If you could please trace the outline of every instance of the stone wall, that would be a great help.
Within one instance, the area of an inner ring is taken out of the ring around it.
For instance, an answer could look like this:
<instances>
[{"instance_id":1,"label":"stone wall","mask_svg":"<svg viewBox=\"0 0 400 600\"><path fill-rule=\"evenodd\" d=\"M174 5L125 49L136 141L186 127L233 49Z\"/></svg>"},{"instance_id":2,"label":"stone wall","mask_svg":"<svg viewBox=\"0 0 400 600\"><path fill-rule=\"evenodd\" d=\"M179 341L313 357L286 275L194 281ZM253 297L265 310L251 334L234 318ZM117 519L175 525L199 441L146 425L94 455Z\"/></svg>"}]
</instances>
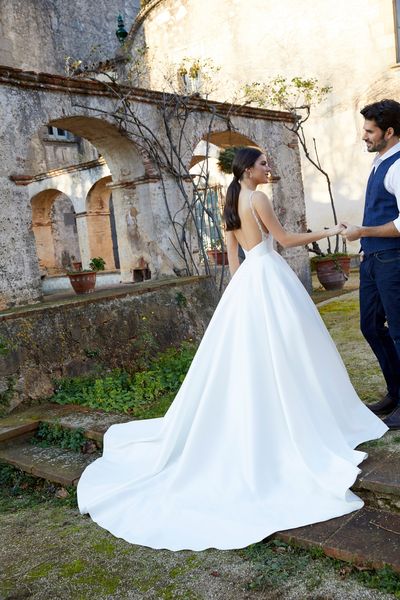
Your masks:
<instances>
[{"instance_id":1,"label":"stone wall","mask_svg":"<svg viewBox=\"0 0 400 600\"><path fill-rule=\"evenodd\" d=\"M135 291L122 291L118 293L103 292L100 297L78 299L67 303L33 307L28 311L15 311L0 316L0 410L10 410L25 400L49 397L52 393L56 378L80 375L95 371L118 367L134 368L139 355L151 345L161 350L189 339L199 340L203 334L216 305L218 295L212 278L180 278L172 282L145 283L137 285Z\"/></svg>"},{"instance_id":2,"label":"stone wall","mask_svg":"<svg viewBox=\"0 0 400 600\"><path fill-rule=\"evenodd\" d=\"M121 0L117 3L113 0L98 0L91 2L83 0L0 0L0 64L30 70L65 74L65 56L83 59L88 56L94 47L100 47L93 53L93 57L108 58L113 56L119 45L115 32L117 26L116 19L120 11L125 20L125 25L128 30L139 8L139 0Z\"/></svg>"}]
</instances>

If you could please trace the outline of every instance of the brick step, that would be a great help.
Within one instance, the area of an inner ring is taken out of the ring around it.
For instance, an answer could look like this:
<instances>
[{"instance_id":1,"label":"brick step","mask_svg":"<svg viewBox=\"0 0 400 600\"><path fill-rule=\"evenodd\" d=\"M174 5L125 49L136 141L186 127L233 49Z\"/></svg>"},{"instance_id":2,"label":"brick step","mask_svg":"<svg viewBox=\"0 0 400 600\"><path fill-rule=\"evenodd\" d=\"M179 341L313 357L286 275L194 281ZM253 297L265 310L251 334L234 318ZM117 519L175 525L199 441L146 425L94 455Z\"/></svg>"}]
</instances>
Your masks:
<instances>
[{"instance_id":1,"label":"brick step","mask_svg":"<svg viewBox=\"0 0 400 600\"><path fill-rule=\"evenodd\" d=\"M32 444L29 440L29 436L26 435L16 439L9 440L0 444L0 462L16 467L33 476L66 486L76 485L84 469L94 460L99 457L99 453L85 454L54 447L43 448Z\"/></svg>"},{"instance_id":2,"label":"brick step","mask_svg":"<svg viewBox=\"0 0 400 600\"><path fill-rule=\"evenodd\" d=\"M400 514L376 509L365 507L355 513L320 523L277 533L273 537L287 543L305 548L319 548L327 556L354 564L361 567L379 569L387 565L400 574Z\"/></svg>"}]
</instances>

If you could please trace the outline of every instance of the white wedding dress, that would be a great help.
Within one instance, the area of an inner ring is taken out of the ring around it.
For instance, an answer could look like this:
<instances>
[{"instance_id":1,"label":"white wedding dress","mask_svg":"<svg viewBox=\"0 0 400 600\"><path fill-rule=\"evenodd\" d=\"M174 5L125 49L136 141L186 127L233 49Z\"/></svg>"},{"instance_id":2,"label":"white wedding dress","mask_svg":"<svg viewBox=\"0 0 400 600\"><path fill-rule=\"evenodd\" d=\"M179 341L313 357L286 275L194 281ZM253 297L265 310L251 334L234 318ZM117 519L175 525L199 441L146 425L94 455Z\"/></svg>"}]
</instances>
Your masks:
<instances>
[{"instance_id":1,"label":"white wedding dress","mask_svg":"<svg viewBox=\"0 0 400 600\"><path fill-rule=\"evenodd\" d=\"M367 455L353 449L361 443L382 436L388 429L360 400L352 386L340 356L307 292L286 262L273 248L273 239L265 234L253 209L263 240L246 253L246 259L234 275L219 303L177 396L164 417L114 425L105 434L103 456L86 468L78 484L78 501L80 510L113 534L130 542L155 548L202 550L211 547L222 549L240 548L261 540L274 532L338 517L360 508L364 503L349 489L360 471L357 466Z\"/></svg>"}]
</instances>

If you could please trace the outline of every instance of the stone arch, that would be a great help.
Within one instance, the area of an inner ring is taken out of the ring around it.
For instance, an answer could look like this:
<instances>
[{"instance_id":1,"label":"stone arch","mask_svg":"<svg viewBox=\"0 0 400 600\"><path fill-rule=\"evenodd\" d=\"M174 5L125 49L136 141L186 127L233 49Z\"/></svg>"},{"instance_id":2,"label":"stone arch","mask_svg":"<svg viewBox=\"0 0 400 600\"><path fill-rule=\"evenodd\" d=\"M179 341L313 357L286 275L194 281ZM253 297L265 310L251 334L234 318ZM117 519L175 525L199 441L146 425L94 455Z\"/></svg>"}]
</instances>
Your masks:
<instances>
[{"instance_id":1,"label":"stone arch","mask_svg":"<svg viewBox=\"0 0 400 600\"><path fill-rule=\"evenodd\" d=\"M32 228L35 240L39 264L42 274L53 275L61 273L71 267L72 261L80 261L80 253L76 225L76 219L74 207L69 197L57 189L46 189L31 197L32 219Z\"/></svg>"},{"instance_id":2,"label":"stone arch","mask_svg":"<svg viewBox=\"0 0 400 600\"><path fill-rule=\"evenodd\" d=\"M119 267L119 259L115 226L111 189L107 186L113 181L110 175L97 181L89 191L86 200L86 213L89 251L91 257L100 256L105 260L106 266L106 270L113 270Z\"/></svg>"},{"instance_id":3,"label":"stone arch","mask_svg":"<svg viewBox=\"0 0 400 600\"><path fill-rule=\"evenodd\" d=\"M252 138L236 130L226 129L218 131L212 131L203 135L194 148L189 167L192 177L198 177L199 186L198 191L204 195L201 203L196 203L195 208L197 221L203 234L204 244L207 249L214 249L224 235L224 231L222 219L223 207L227 188L233 176L221 172L218 165L218 159L220 151L231 147L246 146L261 148ZM202 178L208 183L203 192L201 184ZM207 212L202 209L202 202L207 205Z\"/></svg>"},{"instance_id":4,"label":"stone arch","mask_svg":"<svg viewBox=\"0 0 400 600\"><path fill-rule=\"evenodd\" d=\"M256 142L249 137L236 131L228 130L223 130L221 131L214 131L203 135L201 139L196 142L194 147L189 167L189 169L207 158L205 154L207 142L222 149L239 146L247 146L260 147Z\"/></svg>"},{"instance_id":5,"label":"stone arch","mask_svg":"<svg viewBox=\"0 0 400 600\"><path fill-rule=\"evenodd\" d=\"M143 159L133 141L121 133L116 126L102 119L96 117L80 116L71 116L48 120L48 124L71 132L77 136L85 138L95 146L104 157L110 169L114 182L121 183L125 181L130 181L134 178L141 177L146 174L146 168L151 166L145 164Z\"/></svg>"},{"instance_id":6,"label":"stone arch","mask_svg":"<svg viewBox=\"0 0 400 600\"><path fill-rule=\"evenodd\" d=\"M132 209L138 213L144 210L143 203L137 191L137 185L146 188L148 179L154 177L154 167L150 159L136 146L134 142L120 131L116 125L103 118L84 115L72 115L48 119L46 125L59 128L89 141L98 151L104 159L111 175L109 183L115 217L116 237L118 244L118 252L109 249L107 262L114 269L119 266L121 273L121 279L124 283L133 281L133 272L136 264L143 253L143 247L147 246L142 232L139 229L137 239L133 245L129 228L130 216ZM82 266L87 269L91 257L98 254L98 244L94 243L94 248L90 248L88 236L86 217L86 197L85 186L77 185L74 190L72 195L77 214L77 224L81 250ZM92 235L92 245L94 240Z\"/></svg>"}]
</instances>

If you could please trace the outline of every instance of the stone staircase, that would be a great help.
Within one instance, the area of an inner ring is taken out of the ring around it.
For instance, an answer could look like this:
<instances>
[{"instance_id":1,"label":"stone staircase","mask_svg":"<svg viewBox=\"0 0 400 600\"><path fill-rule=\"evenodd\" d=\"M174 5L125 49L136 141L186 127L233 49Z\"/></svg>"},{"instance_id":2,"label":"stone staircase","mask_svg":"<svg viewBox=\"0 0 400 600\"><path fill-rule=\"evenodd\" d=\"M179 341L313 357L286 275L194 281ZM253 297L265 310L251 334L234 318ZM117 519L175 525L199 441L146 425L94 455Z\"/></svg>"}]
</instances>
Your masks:
<instances>
[{"instance_id":1,"label":"stone staircase","mask_svg":"<svg viewBox=\"0 0 400 600\"><path fill-rule=\"evenodd\" d=\"M328 556L352 563L362 567L379 568L388 565L400 574L400 438L398 432L387 432L383 442L365 448L369 455L368 459L361 464L362 472L353 487L354 491L364 499L366 505L360 511L321 523L277 533L274 537L282 541L308 548L318 548ZM12 414L0 420L0 461L14 466L34 476L48 480L62 486L76 485L84 468L100 455L100 451L84 454L53 447L44 448L34 445L30 441L40 423L57 424L70 429L82 429L86 438L94 441L100 449L104 433L111 424L130 420L128 416L115 413L111 414L78 406L62 406L54 404L45 404Z\"/></svg>"},{"instance_id":2,"label":"stone staircase","mask_svg":"<svg viewBox=\"0 0 400 600\"><path fill-rule=\"evenodd\" d=\"M86 454L71 451L55 447L42 447L32 444L30 440L41 423L56 424L69 429L82 429L86 438L93 441L101 448L104 433L110 425L130 420L128 416L114 413L107 413L78 406L70 405L62 406L55 404L45 404L14 413L0 420L0 461L14 466L31 475L65 486L72 486L76 485L81 474L87 465L99 456L99 452L93 452Z\"/></svg>"}]
</instances>

